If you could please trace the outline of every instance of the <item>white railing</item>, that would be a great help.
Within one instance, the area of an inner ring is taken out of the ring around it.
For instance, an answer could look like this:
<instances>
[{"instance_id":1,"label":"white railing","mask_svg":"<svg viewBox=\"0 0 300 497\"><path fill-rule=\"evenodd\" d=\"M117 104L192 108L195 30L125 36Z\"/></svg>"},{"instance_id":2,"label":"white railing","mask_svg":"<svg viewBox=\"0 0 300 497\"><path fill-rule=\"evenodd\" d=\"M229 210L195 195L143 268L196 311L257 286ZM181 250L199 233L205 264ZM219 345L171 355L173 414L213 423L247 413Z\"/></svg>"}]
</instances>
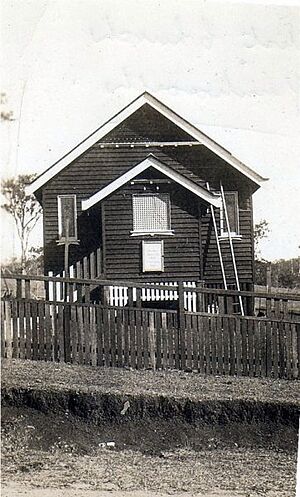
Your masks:
<instances>
[{"instance_id":1,"label":"white railing","mask_svg":"<svg viewBox=\"0 0 300 497\"><path fill-rule=\"evenodd\" d=\"M149 283L149 288L141 288L141 300L144 302L169 302L178 300L178 290L171 288L177 286L178 282L159 282L155 283ZM128 287L109 286L109 305L123 307L128 304ZM196 312L196 292L190 291L184 291L184 306L187 311L192 312ZM189 282L183 282L183 286L196 287L196 282L187 281ZM171 289L158 289L154 287L157 285L168 285ZM133 288L133 301L136 302L136 288Z\"/></svg>"},{"instance_id":2,"label":"white railing","mask_svg":"<svg viewBox=\"0 0 300 497\"><path fill-rule=\"evenodd\" d=\"M141 298L142 302L173 302L178 300L178 294L177 287L177 282L159 282L155 283L149 283L149 288L141 288ZM128 287L114 285L108 287L108 304L112 306L125 307L128 303ZM61 302L65 300L63 283L59 282L49 282L49 295L48 297L50 301L56 300L57 302ZM184 292L184 306L187 311L192 312L196 312L196 292L195 292L189 290ZM183 287L196 287L196 281L183 282ZM77 290L74 288L72 300L75 302L77 301ZM158 285L168 285L170 289L164 289L154 288ZM69 277L74 278L75 276L73 267L71 265ZM136 288L133 288L133 301L136 302ZM63 270L59 276L65 277L65 273ZM52 272L49 272L48 276L54 276Z\"/></svg>"}]
</instances>

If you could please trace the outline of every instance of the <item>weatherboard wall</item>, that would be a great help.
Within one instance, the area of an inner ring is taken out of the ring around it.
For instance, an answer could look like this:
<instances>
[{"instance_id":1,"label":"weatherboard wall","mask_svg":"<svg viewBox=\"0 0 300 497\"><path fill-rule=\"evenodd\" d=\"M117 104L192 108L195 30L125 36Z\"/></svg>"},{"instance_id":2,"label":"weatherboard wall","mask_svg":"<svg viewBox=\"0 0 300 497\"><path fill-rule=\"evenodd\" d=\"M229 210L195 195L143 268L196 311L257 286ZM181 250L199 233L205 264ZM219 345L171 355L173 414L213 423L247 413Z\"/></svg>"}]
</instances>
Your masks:
<instances>
[{"instance_id":1,"label":"weatherboard wall","mask_svg":"<svg viewBox=\"0 0 300 497\"><path fill-rule=\"evenodd\" d=\"M142 279L147 276L141 272L141 238L131 237L132 223L132 201L133 185L127 185L104 201L104 210L101 215L101 204L97 205L84 213L81 209L81 200L86 199L132 168L151 154L161 161L201 186L205 186L208 181L211 188L218 191L221 180L226 191L239 191L240 207L240 227L242 239L234 241L236 258L241 281L248 282L253 281L253 247L251 195L256 188L254 184L202 145L184 146L151 146L150 141L188 141L190 137L173 125L166 126L165 118L161 120L146 108L144 128L139 119L138 112L80 156L44 186L41 193L44 212L45 271L61 272L64 265L64 248L57 246L58 230L57 195L66 194L75 194L77 198L78 229L79 245L70 247L70 263L73 263L102 245L105 239L105 255L104 267L108 278L124 277ZM173 237L165 237L165 273L151 276L158 279L199 279L203 277L208 281L222 281L216 241L209 209L202 203L200 217L198 211L199 200L181 187L171 183L169 187L171 199ZM225 266L229 277L233 278L232 263L228 241L222 242ZM110 145L102 145L114 142L129 144L117 147ZM149 146L141 146L137 143L149 141ZM152 175L157 178L157 171Z\"/></svg>"}]
</instances>

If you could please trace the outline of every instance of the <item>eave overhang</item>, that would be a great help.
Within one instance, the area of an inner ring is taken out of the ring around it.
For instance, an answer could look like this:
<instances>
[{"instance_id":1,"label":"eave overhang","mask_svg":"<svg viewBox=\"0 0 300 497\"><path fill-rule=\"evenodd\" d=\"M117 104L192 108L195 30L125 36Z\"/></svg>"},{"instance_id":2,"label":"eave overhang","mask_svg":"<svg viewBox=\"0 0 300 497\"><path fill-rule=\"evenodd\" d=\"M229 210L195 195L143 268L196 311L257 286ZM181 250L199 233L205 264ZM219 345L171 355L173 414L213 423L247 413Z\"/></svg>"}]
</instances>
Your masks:
<instances>
[{"instance_id":1,"label":"eave overhang","mask_svg":"<svg viewBox=\"0 0 300 497\"><path fill-rule=\"evenodd\" d=\"M185 188L205 202L215 207L220 208L221 204L221 198L211 192L200 186L160 161L151 154L147 158L119 177L97 192L87 199L82 200L82 211L87 210L103 200L147 169L151 167L163 174L178 184Z\"/></svg>"},{"instance_id":2,"label":"eave overhang","mask_svg":"<svg viewBox=\"0 0 300 497\"><path fill-rule=\"evenodd\" d=\"M137 98L80 143L39 176L35 180L35 181L26 187L26 193L31 194L36 192L61 171L96 143L100 140L132 114L145 104L149 105L187 133L193 138L205 146L245 176L252 180L258 187L263 182L267 180L240 161L224 148L206 135L186 120L177 114L164 104L147 92L145 92Z\"/></svg>"}]
</instances>

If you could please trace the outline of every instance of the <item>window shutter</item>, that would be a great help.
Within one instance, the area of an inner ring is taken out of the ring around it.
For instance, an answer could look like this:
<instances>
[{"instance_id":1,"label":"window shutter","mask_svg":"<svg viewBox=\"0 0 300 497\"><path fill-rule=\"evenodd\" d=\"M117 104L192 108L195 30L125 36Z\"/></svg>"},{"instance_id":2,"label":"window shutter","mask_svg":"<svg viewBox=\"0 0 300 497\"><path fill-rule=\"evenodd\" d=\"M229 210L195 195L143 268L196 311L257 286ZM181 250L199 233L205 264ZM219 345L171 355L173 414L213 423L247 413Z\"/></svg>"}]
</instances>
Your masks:
<instances>
[{"instance_id":1,"label":"window shutter","mask_svg":"<svg viewBox=\"0 0 300 497\"><path fill-rule=\"evenodd\" d=\"M239 234L239 226L238 203L238 192L224 192L226 206L229 224L231 234ZM222 206L221 213L221 235L224 234L226 235L228 232L228 228L227 224L224 210L224 206Z\"/></svg>"},{"instance_id":2,"label":"window shutter","mask_svg":"<svg viewBox=\"0 0 300 497\"><path fill-rule=\"evenodd\" d=\"M69 238L77 239L77 230L76 207L76 195L65 195L58 197L58 208L59 230L59 234L60 238L65 238L67 231L67 223L69 230Z\"/></svg>"},{"instance_id":3,"label":"window shutter","mask_svg":"<svg viewBox=\"0 0 300 497\"><path fill-rule=\"evenodd\" d=\"M234 193L227 193L226 195L225 193L225 198L227 210L230 229L231 232L238 233L238 216L237 207L238 209L237 202L237 195Z\"/></svg>"},{"instance_id":4,"label":"window shutter","mask_svg":"<svg viewBox=\"0 0 300 497\"><path fill-rule=\"evenodd\" d=\"M133 231L147 232L166 231L170 230L170 216L169 212L170 208L169 194L153 194L149 195L133 195Z\"/></svg>"}]
</instances>

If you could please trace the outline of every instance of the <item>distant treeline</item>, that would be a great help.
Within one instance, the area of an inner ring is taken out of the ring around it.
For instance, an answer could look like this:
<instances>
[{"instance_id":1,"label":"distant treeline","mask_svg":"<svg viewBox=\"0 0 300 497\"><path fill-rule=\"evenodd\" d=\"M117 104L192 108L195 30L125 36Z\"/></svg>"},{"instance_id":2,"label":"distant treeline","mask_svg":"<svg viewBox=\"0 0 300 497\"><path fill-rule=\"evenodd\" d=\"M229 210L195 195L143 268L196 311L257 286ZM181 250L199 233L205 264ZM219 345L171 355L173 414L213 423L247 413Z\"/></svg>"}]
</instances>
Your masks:
<instances>
[{"instance_id":1,"label":"distant treeline","mask_svg":"<svg viewBox=\"0 0 300 497\"><path fill-rule=\"evenodd\" d=\"M271 287L300 288L300 257L287 260L282 259L275 261L271 263L266 261L255 261L255 283L258 285L267 285L267 280L268 266L270 271Z\"/></svg>"}]
</instances>

